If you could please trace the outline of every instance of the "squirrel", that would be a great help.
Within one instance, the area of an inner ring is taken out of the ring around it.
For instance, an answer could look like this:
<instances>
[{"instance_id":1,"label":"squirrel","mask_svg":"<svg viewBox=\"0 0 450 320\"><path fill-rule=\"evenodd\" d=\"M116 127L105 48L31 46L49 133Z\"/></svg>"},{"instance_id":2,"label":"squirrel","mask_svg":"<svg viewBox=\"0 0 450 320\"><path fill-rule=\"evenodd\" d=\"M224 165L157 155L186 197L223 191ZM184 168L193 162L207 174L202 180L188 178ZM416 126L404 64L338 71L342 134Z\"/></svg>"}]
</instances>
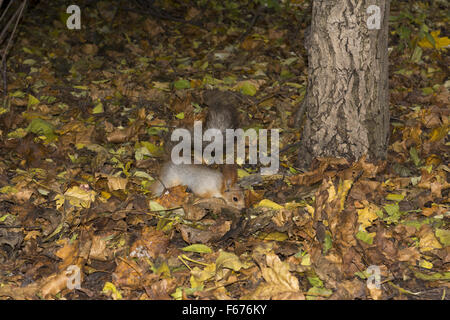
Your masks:
<instances>
[{"instance_id":1,"label":"squirrel","mask_svg":"<svg viewBox=\"0 0 450 320\"><path fill-rule=\"evenodd\" d=\"M234 94L220 91L216 89L217 90L209 90L204 93L203 98L205 102L208 106L208 112L206 120L206 129L210 129L212 128L219 129L225 136L225 129L233 129L237 128L238 124L238 114L236 109L233 104L237 102L237 100Z\"/></svg>"},{"instance_id":2,"label":"squirrel","mask_svg":"<svg viewBox=\"0 0 450 320\"><path fill-rule=\"evenodd\" d=\"M165 189L181 185L185 185L197 196L204 198L222 198L226 204L237 209L241 209L245 207L244 194L243 190L237 185L238 178L236 165L231 165L227 164L222 166L222 172L217 171L204 165L184 164L174 164L171 160L167 160L163 165L160 171L159 178L151 187L151 192L156 196L160 196ZM209 106L206 121L206 129L216 128L224 133L226 129L235 129L238 123L237 112L230 100L230 93L222 92L218 90L208 90L203 94L204 101Z\"/></svg>"},{"instance_id":3,"label":"squirrel","mask_svg":"<svg viewBox=\"0 0 450 320\"><path fill-rule=\"evenodd\" d=\"M197 196L204 198L222 198L226 204L237 209L241 209L245 207L244 196L243 190L236 184L237 180L236 168L230 165L225 165L222 172L214 170L203 165L181 164L177 165L169 161L163 165L159 176L159 180L152 184L151 189L152 193L156 196L160 196L165 189L180 185L185 185Z\"/></svg>"}]
</instances>

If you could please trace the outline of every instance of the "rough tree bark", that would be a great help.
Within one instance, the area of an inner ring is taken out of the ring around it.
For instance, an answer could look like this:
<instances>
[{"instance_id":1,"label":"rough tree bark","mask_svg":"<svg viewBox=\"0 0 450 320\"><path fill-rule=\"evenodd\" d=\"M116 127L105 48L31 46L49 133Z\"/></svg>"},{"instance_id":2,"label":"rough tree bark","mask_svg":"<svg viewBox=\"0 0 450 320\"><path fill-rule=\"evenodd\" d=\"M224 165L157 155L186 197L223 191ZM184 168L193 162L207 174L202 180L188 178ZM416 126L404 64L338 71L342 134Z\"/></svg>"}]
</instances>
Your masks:
<instances>
[{"instance_id":1,"label":"rough tree bark","mask_svg":"<svg viewBox=\"0 0 450 320\"><path fill-rule=\"evenodd\" d=\"M309 61L308 70L308 89L303 103L306 108L306 118L299 156L299 165L308 168L313 158L320 157L337 157L355 160L366 154L369 160L384 159L387 151L389 130L388 65L388 30L389 0L313 0L311 31L306 43ZM374 11L366 11L370 5L378 6L380 19L379 29L369 29L368 24L372 22Z\"/></svg>"}]
</instances>

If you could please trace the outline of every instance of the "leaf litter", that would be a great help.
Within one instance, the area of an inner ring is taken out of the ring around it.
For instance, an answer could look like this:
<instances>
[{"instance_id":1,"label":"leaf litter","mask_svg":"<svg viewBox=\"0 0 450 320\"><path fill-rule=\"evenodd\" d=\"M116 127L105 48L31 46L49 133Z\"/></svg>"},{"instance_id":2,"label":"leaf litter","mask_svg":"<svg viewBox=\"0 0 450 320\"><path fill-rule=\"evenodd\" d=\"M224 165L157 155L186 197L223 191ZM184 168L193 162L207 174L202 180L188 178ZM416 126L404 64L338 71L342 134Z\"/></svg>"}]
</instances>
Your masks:
<instances>
[{"instance_id":1,"label":"leaf litter","mask_svg":"<svg viewBox=\"0 0 450 320\"><path fill-rule=\"evenodd\" d=\"M171 1L157 1L159 5L184 14L186 21L200 21L204 26L158 19L132 10L115 11L104 1L86 6L85 27L75 33L66 29L59 12L66 12L62 1L57 1L51 9L35 8L37 14L28 13L8 62L9 107L0 107L0 298L5 299L418 299L449 299L450 232L449 228L448 135L449 123L448 40L439 30L445 18L436 7L417 1L415 9L400 3L393 4L390 40L391 135L387 161L367 163L364 158L353 164L341 159L317 159L310 171L303 172L294 166L298 152L290 146L302 136L291 120L304 95L307 76L303 32L307 24L306 1L297 6L269 11L248 30L247 17L236 8L225 9L218 1L202 12ZM236 104L244 128L282 128L281 148L288 147L281 156L279 174L261 178L253 165L241 165L239 173L242 183L247 182L245 213L235 212L219 201L199 201L183 187L174 188L159 198L152 198L148 188L157 178L158 168L166 151L165 138L172 128L188 127L205 117L204 90L214 88L234 93L223 97ZM382 281L379 288L368 287L370 265L378 267ZM76 271L80 276L80 285L75 291L70 285ZM248 33L239 43L239 36Z\"/></svg>"}]
</instances>

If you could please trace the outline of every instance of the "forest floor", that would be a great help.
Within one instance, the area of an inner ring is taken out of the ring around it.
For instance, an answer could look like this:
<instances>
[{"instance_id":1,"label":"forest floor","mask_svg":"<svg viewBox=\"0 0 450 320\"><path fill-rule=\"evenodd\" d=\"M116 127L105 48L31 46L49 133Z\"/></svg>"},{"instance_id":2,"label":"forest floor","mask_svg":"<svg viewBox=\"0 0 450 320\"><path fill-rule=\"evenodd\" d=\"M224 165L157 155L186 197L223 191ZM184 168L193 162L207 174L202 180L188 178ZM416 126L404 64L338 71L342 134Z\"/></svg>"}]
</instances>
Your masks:
<instances>
[{"instance_id":1,"label":"forest floor","mask_svg":"<svg viewBox=\"0 0 450 320\"><path fill-rule=\"evenodd\" d=\"M305 93L307 61L303 35L309 20L306 1L291 1L291 6L257 11L252 1L208 1L210 7L184 7L182 1L156 1L154 7L138 8L134 1L124 1L119 9L108 2L77 1L82 13L81 31L66 28L66 2L37 3L24 13L7 63L8 101L0 107L0 299L423 299L450 299L449 160L449 59L445 2L392 1L390 28L389 66L391 126L388 159L372 164L363 159L352 164L340 159L319 159L309 172L296 167L298 152L295 144L301 137L301 129L294 126L293 117ZM204 91L212 88L236 93L241 128L280 129L280 169L276 175L258 176L259 166L244 164L239 167L240 181L257 181L246 186L246 209L237 216L215 206L198 208L186 188L178 187L156 199L149 191L164 158L164 137L171 128L188 127L205 116ZM79 274L81 287L73 288Z\"/></svg>"}]
</instances>

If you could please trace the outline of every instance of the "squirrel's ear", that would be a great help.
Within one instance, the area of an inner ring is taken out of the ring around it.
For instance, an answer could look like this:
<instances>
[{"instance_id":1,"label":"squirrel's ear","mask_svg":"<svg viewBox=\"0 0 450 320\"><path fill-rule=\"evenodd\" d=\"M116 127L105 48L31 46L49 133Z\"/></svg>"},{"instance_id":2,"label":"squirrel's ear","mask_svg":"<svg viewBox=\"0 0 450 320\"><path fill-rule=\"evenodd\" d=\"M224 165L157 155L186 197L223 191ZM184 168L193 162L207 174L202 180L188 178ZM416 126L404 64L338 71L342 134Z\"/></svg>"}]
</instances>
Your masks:
<instances>
[{"instance_id":1,"label":"squirrel's ear","mask_svg":"<svg viewBox=\"0 0 450 320\"><path fill-rule=\"evenodd\" d=\"M225 186L228 190L229 189L235 185L237 185L236 184L238 180L237 167L234 163L234 165L224 165L222 171L223 176L224 178Z\"/></svg>"}]
</instances>

